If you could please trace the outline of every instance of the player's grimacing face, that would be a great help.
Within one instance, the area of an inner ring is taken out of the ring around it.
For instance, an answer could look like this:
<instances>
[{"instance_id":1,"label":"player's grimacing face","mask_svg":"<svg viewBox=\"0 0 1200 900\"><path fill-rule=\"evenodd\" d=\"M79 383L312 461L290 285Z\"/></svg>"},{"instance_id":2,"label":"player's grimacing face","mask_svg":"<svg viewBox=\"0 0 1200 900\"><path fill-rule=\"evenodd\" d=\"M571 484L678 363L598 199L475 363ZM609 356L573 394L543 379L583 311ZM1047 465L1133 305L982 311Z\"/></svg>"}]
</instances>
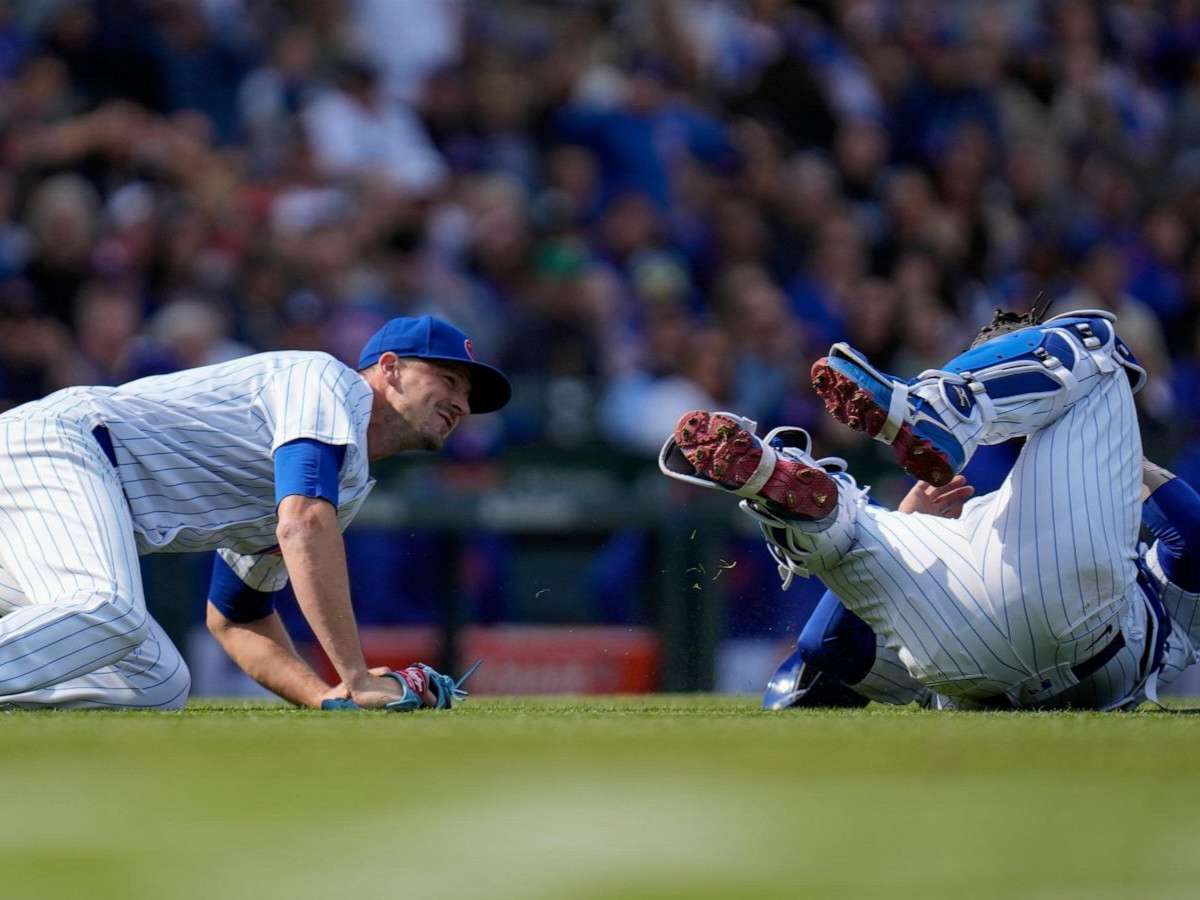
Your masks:
<instances>
[{"instance_id":1,"label":"player's grimacing face","mask_svg":"<svg viewBox=\"0 0 1200 900\"><path fill-rule=\"evenodd\" d=\"M469 413L469 397L470 381L466 367L458 364L417 359L404 359L396 369L388 402L415 435L421 449L438 450L463 417Z\"/></svg>"}]
</instances>

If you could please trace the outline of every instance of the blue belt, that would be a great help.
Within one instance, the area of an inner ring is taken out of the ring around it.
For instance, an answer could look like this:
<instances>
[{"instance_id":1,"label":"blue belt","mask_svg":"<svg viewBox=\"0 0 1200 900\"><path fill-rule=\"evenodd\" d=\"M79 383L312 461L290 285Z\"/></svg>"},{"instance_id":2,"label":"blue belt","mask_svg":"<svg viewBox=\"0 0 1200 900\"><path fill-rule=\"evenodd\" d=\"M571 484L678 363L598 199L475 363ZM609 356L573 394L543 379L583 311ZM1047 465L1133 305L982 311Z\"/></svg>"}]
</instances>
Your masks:
<instances>
[{"instance_id":1,"label":"blue belt","mask_svg":"<svg viewBox=\"0 0 1200 900\"><path fill-rule=\"evenodd\" d=\"M99 425L92 430L92 434L113 467L117 467L118 464L113 443L108 429L103 425Z\"/></svg>"}]
</instances>

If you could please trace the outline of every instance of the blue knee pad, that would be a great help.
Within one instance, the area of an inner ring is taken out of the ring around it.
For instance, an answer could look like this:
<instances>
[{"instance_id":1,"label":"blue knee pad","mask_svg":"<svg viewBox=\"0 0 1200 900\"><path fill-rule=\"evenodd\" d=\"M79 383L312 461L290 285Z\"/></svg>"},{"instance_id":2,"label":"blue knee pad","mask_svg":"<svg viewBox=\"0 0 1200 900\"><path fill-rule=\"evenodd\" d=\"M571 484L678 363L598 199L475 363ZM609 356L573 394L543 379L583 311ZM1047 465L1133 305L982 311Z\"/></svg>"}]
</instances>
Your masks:
<instances>
[{"instance_id":1,"label":"blue knee pad","mask_svg":"<svg viewBox=\"0 0 1200 900\"><path fill-rule=\"evenodd\" d=\"M988 379L987 394L994 400L1056 391L1061 383L1048 372L1057 368L1073 371L1081 355L1097 352L1112 343L1112 360L1126 370L1135 394L1144 384L1147 374L1124 341L1115 333L1113 321L1096 311L1081 311L1079 315L1068 314L1056 317L1043 324L1029 327L993 338L957 356L944 366L944 372L979 375L996 366L1012 374ZM1078 343L1063 338L1062 331L1070 333Z\"/></svg>"},{"instance_id":2,"label":"blue knee pad","mask_svg":"<svg viewBox=\"0 0 1200 900\"><path fill-rule=\"evenodd\" d=\"M869 672L875 661L876 637L871 628L861 619L846 609L832 592L826 591L800 634L797 644L804 662L833 676L846 685L852 685L862 680Z\"/></svg>"},{"instance_id":3,"label":"blue knee pad","mask_svg":"<svg viewBox=\"0 0 1200 900\"><path fill-rule=\"evenodd\" d=\"M1006 370L1022 363L1026 365L1003 377L990 380L988 384L988 396L998 400L1013 396L1056 392L1062 385L1045 370L1043 360L1052 357L1062 362L1067 369L1074 369L1077 353L1067 340L1043 326L1033 326L994 338L953 358L943 367L945 371L957 374L986 372L996 366L1004 366Z\"/></svg>"},{"instance_id":4,"label":"blue knee pad","mask_svg":"<svg viewBox=\"0 0 1200 900\"><path fill-rule=\"evenodd\" d=\"M1156 489L1143 504L1142 523L1158 540L1158 559L1164 573L1170 582L1188 592L1200 592L1200 495L1183 479L1173 478Z\"/></svg>"}]
</instances>

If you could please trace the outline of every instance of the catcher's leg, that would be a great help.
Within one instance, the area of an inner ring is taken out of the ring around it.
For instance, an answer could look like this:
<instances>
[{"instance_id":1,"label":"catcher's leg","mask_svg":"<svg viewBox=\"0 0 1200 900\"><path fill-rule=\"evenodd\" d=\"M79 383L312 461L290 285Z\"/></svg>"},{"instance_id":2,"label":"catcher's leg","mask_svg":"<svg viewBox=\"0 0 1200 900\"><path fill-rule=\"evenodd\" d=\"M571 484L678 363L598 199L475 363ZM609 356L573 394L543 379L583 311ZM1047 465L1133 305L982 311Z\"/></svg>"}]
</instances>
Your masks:
<instances>
[{"instance_id":1,"label":"catcher's leg","mask_svg":"<svg viewBox=\"0 0 1200 900\"><path fill-rule=\"evenodd\" d=\"M905 515L865 505L865 496L835 460L814 460L808 451L807 434L799 429L778 429L762 440L753 435L754 423L727 413L685 414L660 454L660 469L673 478L743 496L742 509L758 521L787 586L793 576L815 574L894 651L912 676L936 690L963 696L991 697L1030 674L986 615L980 596L985 592L972 549L956 521L927 516Z\"/></svg>"},{"instance_id":2,"label":"catcher's leg","mask_svg":"<svg viewBox=\"0 0 1200 900\"><path fill-rule=\"evenodd\" d=\"M874 662L864 677L852 685L854 691L876 702L894 705L905 705L912 703L931 708L940 708L945 700L912 676L902 661L898 652L887 645L887 639L882 635L875 635L876 646Z\"/></svg>"},{"instance_id":3,"label":"catcher's leg","mask_svg":"<svg viewBox=\"0 0 1200 900\"><path fill-rule=\"evenodd\" d=\"M764 708L787 706L842 706L859 705L868 700L895 705L917 704L931 706L931 692L910 676L896 653L888 648L882 636L875 634L867 624L844 607L833 593L827 590L802 630L793 653L785 660L768 686L764 701ZM828 689L826 682L833 682L841 691Z\"/></svg>"},{"instance_id":4,"label":"catcher's leg","mask_svg":"<svg viewBox=\"0 0 1200 900\"><path fill-rule=\"evenodd\" d=\"M1025 436L1051 424L1108 377L1125 368L1138 388L1146 376L1116 333L1111 313L1083 310L992 339L952 359L943 369L926 371L910 383L880 372L846 344L837 344L813 366L813 386L837 420L893 446L898 461L910 474L936 485L944 484L965 466L977 446Z\"/></svg>"},{"instance_id":5,"label":"catcher's leg","mask_svg":"<svg viewBox=\"0 0 1200 900\"><path fill-rule=\"evenodd\" d=\"M808 434L801 429L777 428L763 439L755 436L755 423L731 413L696 411L683 415L663 447L659 459L660 470L670 477L707 488L720 490L743 497L742 507L761 521L764 528L777 527L788 555L775 557L787 575L785 587L792 574L807 575L809 571L831 567L852 546L856 513L865 495L845 472L842 460L816 460L810 455Z\"/></svg>"},{"instance_id":6,"label":"catcher's leg","mask_svg":"<svg viewBox=\"0 0 1200 900\"><path fill-rule=\"evenodd\" d=\"M0 566L4 571L6 613L0 620L0 697L51 687L118 662L143 644L152 631L145 605L131 516L114 469L90 433L79 424L53 419L5 418L0 422Z\"/></svg>"},{"instance_id":7,"label":"catcher's leg","mask_svg":"<svg viewBox=\"0 0 1200 900\"><path fill-rule=\"evenodd\" d=\"M990 612L1034 674L1015 697L1024 705L1041 703L1044 698L1075 686L1097 658L1117 641L1126 643L1141 661L1148 627L1146 599L1137 583L1136 552L1141 507L1142 455L1137 418L1128 379L1121 375L1103 378L1054 422L1030 435L1010 475L996 492L980 499L980 513L963 516L980 552ZM1101 674L1110 681L1121 674L1128 682L1115 681L1098 693L1121 696L1121 687L1131 690L1147 672L1128 666L1123 674L1110 666Z\"/></svg>"},{"instance_id":8,"label":"catcher's leg","mask_svg":"<svg viewBox=\"0 0 1200 900\"><path fill-rule=\"evenodd\" d=\"M960 521L920 514L905 514L867 505L858 512L854 545L834 566L815 572L844 605L878 634L877 661L900 663L910 678L934 692L959 699L982 700L991 698L1030 678L1032 671L1013 647L991 603L971 536ZM881 666L876 674L887 675L889 670Z\"/></svg>"},{"instance_id":9,"label":"catcher's leg","mask_svg":"<svg viewBox=\"0 0 1200 900\"><path fill-rule=\"evenodd\" d=\"M794 648L781 663L767 685L763 699L763 709L775 710L794 707L852 707L865 705L870 698L851 690L850 686L862 680L875 661L875 636L868 626L844 608L832 593L825 592L802 629Z\"/></svg>"}]
</instances>

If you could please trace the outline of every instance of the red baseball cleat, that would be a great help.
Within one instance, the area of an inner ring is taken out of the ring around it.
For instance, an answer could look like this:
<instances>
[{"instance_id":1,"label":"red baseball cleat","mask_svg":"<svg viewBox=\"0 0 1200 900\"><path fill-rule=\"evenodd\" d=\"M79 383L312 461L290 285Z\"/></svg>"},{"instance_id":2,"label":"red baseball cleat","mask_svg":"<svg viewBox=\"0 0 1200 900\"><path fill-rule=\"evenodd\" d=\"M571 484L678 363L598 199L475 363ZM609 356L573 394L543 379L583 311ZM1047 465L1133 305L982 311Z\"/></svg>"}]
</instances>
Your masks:
<instances>
[{"instance_id":1,"label":"red baseball cleat","mask_svg":"<svg viewBox=\"0 0 1200 900\"><path fill-rule=\"evenodd\" d=\"M743 497L764 501L789 515L817 519L825 517L837 507L838 483L822 468L802 462L796 455L776 450L753 433L753 423L729 413L694 411L682 415L673 432L673 444L695 471L698 478ZM663 453L663 466L670 455L671 441Z\"/></svg>"}]
</instances>

